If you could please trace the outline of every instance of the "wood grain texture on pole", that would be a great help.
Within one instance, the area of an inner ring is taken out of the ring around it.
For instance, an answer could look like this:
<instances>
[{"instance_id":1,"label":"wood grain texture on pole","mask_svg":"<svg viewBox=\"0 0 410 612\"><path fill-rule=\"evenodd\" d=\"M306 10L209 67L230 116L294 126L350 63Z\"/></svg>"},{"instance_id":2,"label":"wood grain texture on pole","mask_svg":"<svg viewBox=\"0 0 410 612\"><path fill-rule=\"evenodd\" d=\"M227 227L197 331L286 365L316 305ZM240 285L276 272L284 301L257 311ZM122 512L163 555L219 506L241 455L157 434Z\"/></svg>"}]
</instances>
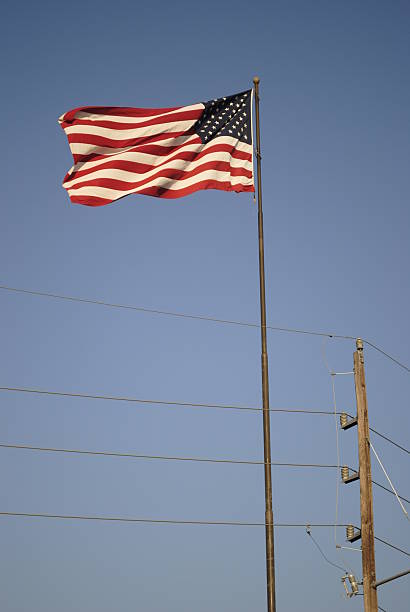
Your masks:
<instances>
[{"instance_id":1,"label":"wood grain texture on pole","mask_svg":"<svg viewBox=\"0 0 410 612\"><path fill-rule=\"evenodd\" d=\"M354 354L354 371L358 426L358 443L360 486L361 536L362 544L362 560L363 582L364 608L365 612L378 612L377 590L375 586L376 578L374 540L374 525L371 469L370 446L367 399L364 366L363 343L362 339L357 339L356 344L357 349Z\"/></svg>"},{"instance_id":2,"label":"wood grain texture on pole","mask_svg":"<svg viewBox=\"0 0 410 612\"><path fill-rule=\"evenodd\" d=\"M268 361L266 329L266 306L265 283L263 222L261 177L260 132L259 99L259 77L253 79L254 85L256 120L256 143L258 202L258 221L259 255L260 301L261 323L261 357L262 379L263 421L264 449L265 503L266 562L267 580L267 606L268 612L276 612L275 579L274 536L274 523L272 505L271 445L270 432L269 392Z\"/></svg>"}]
</instances>

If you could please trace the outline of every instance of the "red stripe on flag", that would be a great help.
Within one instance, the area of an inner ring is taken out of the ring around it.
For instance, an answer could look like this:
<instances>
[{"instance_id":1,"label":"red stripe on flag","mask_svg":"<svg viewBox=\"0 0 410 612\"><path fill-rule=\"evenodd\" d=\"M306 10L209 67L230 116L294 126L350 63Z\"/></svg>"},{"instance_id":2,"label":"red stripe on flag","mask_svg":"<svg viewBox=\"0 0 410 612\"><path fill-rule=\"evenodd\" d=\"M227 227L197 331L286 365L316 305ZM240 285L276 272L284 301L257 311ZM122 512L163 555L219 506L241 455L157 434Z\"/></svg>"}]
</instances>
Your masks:
<instances>
[{"instance_id":1,"label":"red stripe on flag","mask_svg":"<svg viewBox=\"0 0 410 612\"><path fill-rule=\"evenodd\" d=\"M203 109L196 109L188 111L182 111L178 113L165 115L137 123L127 123L104 120L97 120L82 118L77 118L70 122L63 121L60 125L64 128L75 126L88 126L108 128L110 129L117 130L138 129L144 127L166 123L172 123L178 121L186 121L191 120L196 121L202 115ZM84 132L87 131L85 127Z\"/></svg>"},{"instance_id":2,"label":"red stripe on flag","mask_svg":"<svg viewBox=\"0 0 410 612\"><path fill-rule=\"evenodd\" d=\"M91 144L97 146L116 149L131 146L164 140L166 138L175 138L188 133L184 131L182 132L169 132L158 134L119 140L88 133L70 134L68 136L68 140L70 144L72 143Z\"/></svg>"},{"instance_id":3,"label":"red stripe on flag","mask_svg":"<svg viewBox=\"0 0 410 612\"><path fill-rule=\"evenodd\" d=\"M111 189L127 191L131 189L137 189L147 183L151 182L157 178L169 178L176 181L188 179L201 173L207 170L214 170L218 172L224 172L228 173L232 176L243 176L248 178L252 178L252 172L243 168L232 168L229 162L219 161L210 161L202 164L191 170L187 171L182 169L166 168L161 168L156 172L148 177L138 181L126 181L114 178L107 178L101 177L80 182L76 185L69 187L70 192L84 187L95 186Z\"/></svg>"},{"instance_id":4,"label":"red stripe on flag","mask_svg":"<svg viewBox=\"0 0 410 612\"><path fill-rule=\"evenodd\" d=\"M242 192L254 192L254 185L236 185L232 186L229 182L225 182L213 180L205 180L194 184L188 187L177 190L172 190L161 187L150 187L140 191L134 195L146 195L168 199L174 199L192 194L197 191L207 189L215 189L239 193ZM95 207L106 205L115 202L125 196L120 196L115 200L106 199L93 196L73 196L69 198L73 204L80 204Z\"/></svg>"},{"instance_id":5,"label":"red stripe on flag","mask_svg":"<svg viewBox=\"0 0 410 612\"><path fill-rule=\"evenodd\" d=\"M143 152L155 155L163 155L172 152L173 147L162 146L158 145L154 147L151 143L169 139L175 137L187 136L187 140L193 136L194 136L194 132L175 132L173 133L165 133L152 136L151 137L141 138L139 144L134 143L130 148L128 152ZM91 153L83 155L81 154L73 154L75 164L82 162L93 161L111 157L115 155L114 151L106 154L96 153ZM201 142L198 136L196 140L193 139L189 142ZM180 148L180 145L175 148Z\"/></svg>"},{"instance_id":6,"label":"red stripe on flag","mask_svg":"<svg viewBox=\"0 0 410 612\"><path fill-rule=\"evenodd\" d=\"M155 108L139 108L123 107L85 106L83 107L78 107L69 111L62 116L62 121L71 123L76 119L75 115L79 112L86 112L92 114L111 115L113 116L138 118L172 112L183 108L185 107Z\"/></svg>"},{"instance_id":7,"label":"red stripe on flag","mask_svg":"<svg viewBox=\"0 0 410 612\"><path fill-rule=\"evenodd\" d=\"M108 157L106 162L100 164L87 169L76 171L66 176L64 182L77 179L97 171L108 169L118 169L141 174L160 167L161 163L153 164L146 164L139 162L128 161L119 159L111 159ZM180 160L191 161L198 160L209 154L220 152L226 152L230 154L232 158L251 162L252 158L251 154L233 149L231 145L223 144L214 144L216 145L206 147L206 149L199 152L193 151L184 151L184 144L180 146L175 154L166 158L163 163L166 164L175 160ZM140 153L140 149L134 151ZM160 161L160 155L157 160Z\"/></svg>"}]
</instances>

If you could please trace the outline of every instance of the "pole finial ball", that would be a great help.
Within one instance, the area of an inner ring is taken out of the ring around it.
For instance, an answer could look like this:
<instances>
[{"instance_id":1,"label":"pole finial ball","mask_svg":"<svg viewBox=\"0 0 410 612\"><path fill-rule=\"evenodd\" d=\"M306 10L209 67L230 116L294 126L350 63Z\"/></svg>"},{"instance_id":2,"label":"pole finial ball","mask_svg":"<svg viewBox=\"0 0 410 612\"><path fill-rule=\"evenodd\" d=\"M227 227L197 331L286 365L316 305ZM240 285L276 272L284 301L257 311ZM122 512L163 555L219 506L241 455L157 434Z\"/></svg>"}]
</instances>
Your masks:
<instances>
[{"instance_id":1,"label":"pole finial ball","mask_svg":"<svg viewBox=\"0 0 410 612\"><path fill-rule=\"evenodd\" d=\"M258 84L259 84L260 80L261 79L257 76L256 75L253 79L253 81L255 85Z\"/></svg>"}]
</instances>

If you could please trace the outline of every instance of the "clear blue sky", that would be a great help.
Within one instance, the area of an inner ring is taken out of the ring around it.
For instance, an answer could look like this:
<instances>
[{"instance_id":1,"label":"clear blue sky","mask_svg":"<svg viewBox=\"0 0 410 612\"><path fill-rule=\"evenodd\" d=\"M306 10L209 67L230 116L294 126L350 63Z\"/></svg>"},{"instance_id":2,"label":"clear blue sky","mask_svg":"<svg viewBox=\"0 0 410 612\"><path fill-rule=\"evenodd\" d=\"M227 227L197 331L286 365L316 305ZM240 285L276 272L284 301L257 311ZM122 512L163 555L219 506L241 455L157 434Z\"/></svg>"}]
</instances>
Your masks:
<instances>
[{"instance_id":1,"label":"clear blue sky","mask_svg":"<svg viewBox=\"0 0 410 612\"><path fill-rule=\"evenodd\" d=\"M73 2L9 2L3 9L1 31L3 65L2 128L1 283L7 285L133 305L258 322L257 216L251 195L207 191L174 201L135 195L99 210L71 205L60 183L72 160L64 134L57 124L58 115L79 105L169 106L188 104L248 89L254 74L260 75L268 317L270 325L329 331L368 338L410 364L409 216L410 174L409 2L350 0L223 2ZM265 609L264 528L134 525L0 517L0 606L3 612L136 612L246 612ZM1 323L0 385L183 401L260 405L259 330L110 309L0 291ZM0 449L1 477L0 510L161 518L264 521L263 470L258 466L192 464L49 454ZM0 392L0 442L156 454L261 460L263 454L261 414L95 401ZM269 333L271 407L332 409L331 381L323 360L323 348L332 370L351 371L354 343L299 335ZM278 612L362 610L363 599L343 599L340 571L326 563L302 529L276 529ZM274 512L278 522L332 522L335 518L336 471L275 468L274 473ZM365 349L371 425L408 446L410 375L380 355ZM336 463L335 425L332 417L272 415L272 459L278 461ZM377 535L409 550L409 525L392 495L375 489L375 530ZM374 443L400 493L410 496L409 457L377 437ZM312 532L330 560L361 574L360 552L336 550L332 529L317 529ZM380 588L379 604L389 612L407 611L410 581L405 578ZM408 567L408 558L377 543L377 574L380 579ZM339 489L339 521L359 523L358 483ZM336 378L337 407L354 413L354 389L351 375ZM341 462L357 467L356 431L340 433ZM386 485L380 469L373 461L373 478ZM344 529L335 538L344 545Z\"/></svg>"}]
</instances>

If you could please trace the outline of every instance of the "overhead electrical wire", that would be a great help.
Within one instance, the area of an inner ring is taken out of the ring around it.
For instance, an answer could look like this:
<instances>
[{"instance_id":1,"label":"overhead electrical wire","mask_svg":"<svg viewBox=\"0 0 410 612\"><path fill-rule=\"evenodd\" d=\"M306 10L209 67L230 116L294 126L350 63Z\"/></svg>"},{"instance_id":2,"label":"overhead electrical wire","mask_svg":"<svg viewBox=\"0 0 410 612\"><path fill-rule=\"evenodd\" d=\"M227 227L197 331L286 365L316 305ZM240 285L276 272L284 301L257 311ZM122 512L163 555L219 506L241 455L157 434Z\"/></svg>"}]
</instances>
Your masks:
<instances>
[{"instance_id":1,"label":"overhead electrical wire","mask_svg":"<svg viewBox=\"0 0 410 612\"><path fill-rule=\"evenodd\" d=\"M398 547L379 537L375 536L374 535L374 539L397 551L402 553L410 557L410 553Z\"/></svg>"},{"instance_id":2,"label":"overhead electrical wire","mask_svg":"<svg viewBox=\"0 0 410 612\"><path fill-rule=\"evenodd\" d=\"M394 441L390 438L371 427L369 427L370 431L377 435L398 448L408 454L410 454L410 450L401 445Z\"/></svg>"},{"instance_id":3,"label":"overhead electrical wire","mask_svg":"<svg viewBox=\"0 0 410 612\"><path fill-rule=\"evenodd\" d=\"M20 387L1 386L0 391L17 392L32 394L89 399L115 401L144 404L164 405L175 406L201 408L222 409L238 411L263 412L263 408L226 404L217 404L163 400L107 395L88 394L75 392L68 392ZM273 413L279 413L323 415L334 416L335 411L301 409L275 408L270 408L269 411ZM370 428L371 431L410 455L410 452L406 448L395 442L390 438L374 429ZM347 414L350 418L354 417L344 411L335 413L336 415Z\"/></svg>"},{"instance_id":4,"label":"overhead electrical wire","mask_svg":"<svg viewBox=\"0 0 410 612\"><path fill-rule=\"evenodd\" d=\"M93 515L72 515L62 514L40 513L17 512L11 511L0 511L0 516L19 517L25 517L55 519L94 521L133 523L168 524L185 525L224 526L257 527L266 527L266 522L207 520L157 519L150 518L128 517ZM334 528L335 523L314 523L310 522L298 523L287 523L279 522L274 524L274 528L304 528L308 527L323 528ZM410 557L410 553L396 546L381 538L374 536L376 540ZM335 525L340 528L350 526L344 523Z\"/></svg>"},{"instance_id":5,"label":"overhead electrical wire","mask_svg":"<svg viewBox=\"0 0 410 612\"><path fill-rule=\"evenodd\" d=\"M0 443L0 447L4 448L45 452L68 453L75 454L157 460L214 463L257 465L263 465L264 461L259 461L189 457L182 457L101 451L94 451L75 449L45 447ZM36 513L0 512L0 516L36 517L58 519L70 519L94 521L109 521L160 524L255 526L265 526L265 523L256 523L237 521L193 521L165 519L150 519L119 517L111 517L76 515L56 515ZM161 315L200 320L256 328L260 328L258 324L187 314L105 302L35 291L30 291L0 285L0 289L22 293L84 303L88 303ZM203 404L183 402L151 400L96 395L55 392L22 388L0 387L4 391L15 391L73 397L81 397L91 399L98 399L166 405L230 409L235 410L262 411L262 408L214 404ZM335 338L355 340L354 336L342 336L336 334L289 328L266 326L273 331L304 334L326 338ZM335 567L344 571L342 567L330 561L323 552L311 533L309 527L304 524L276 523L275 527L304 527L326 562ZM338 465L320 464L306 464L275 462L270 463L275 466L321 468L340 468L340 462L339 449L337 447ZM410 368L370 341L364 340L366 344L408 372ZM270 409L271 412L290 412L314 414L333 414L329 411L317 411L282 409ZM410 557L408 552L376 536L376 540ZM370 428L376 434L405 452L409 451L386 436ZM322 527L330 527L345 526L337 524L337 515L338 499L336 499L336 521L332 524L318 524L309 526ZM334 408L333 415L337 416L334 381L332 376ZM409 503L407 499L403 498L394 490L395 496ZM390 492L386 487L374 481L377 486ZM408 515L402 504L403 511ZM338 489L335 497L338 498Z\"/></svg>"},{"instance_id":6,"label":"overhead electrical wire","mask_svg":"<svg viewBox=\"0 0 410 612\"><path fill-rule=\"evenodd\" d=\"M398 360L394 357L389 354L379 347L371 342L367 340L363 339L364 342L369 346L380 353L405 370L410 373L410 367L409 367Z\"/></svg>"},{"instance_id":7,"label":"overhead electrical wire","mask_svg":"<svg viewBox=\"0 0 410 612\"><path fill-rule=\"evenodd\" d=\"M111 516L91 515L71 515L61 514L39 513L16 512L10 511L0 511L0 516L31 517L36 518L65 519L95 521L106 521L132 523L172 524L181 525L199 525L222 526L264 527L266 526L266 522L238 521L208 520L196 520L162 519ZM273 527L288 528L306 528L307 523L275 523ZM309 523L310 527L325 528L334 527L334 523ZM347 524L341 524L337 527L347 527Z\"/></svg>"},{"instance_id":8,"label":"overhead electrical wire","mask_svg":"<svg viewBox=\"0 0 410 612\"><path fill-rule=\"evenodd\" d=\"M188 407L209 408L235 410L242 411L263 412L263 408L225 404L214 404L174 401L136 398L130 397L100 395L44 390L21 387L15 387L1 386L0 391L4 391L28 393L56 396L91 399L128 402L133 403L166 405ZM274 412L311 414L324 415L332 415L335 414L331 411L297 409L277 408L270 408L269 411Z\"/></svg>"},{"instance_id":9,"label":"overhead electrical wire","mask_svg":"<svg viewBox=\"0 0 410 612\"><path fill-rule=\"evenodd\" d=\"M311 532L310 526L309 524L306 528L306 532L307 534L311 539L319 551L321 555L328 564L347 573L347 570L341 566L329 560L314 537L313 536Z\"/></svg>"},{"instance_id":10,"label":"overhead electrical wire","mask_svg":"<svg viewBox=\"0 0 410 612\"><path fill-rule=\"evenodd\" d=\"M395 495L395 493L391 490L389 489L385 486L381 484L376 481L372 480L372 483L390 494ZM401 495L398 495L399 498L407 503L409 503L410 505L410 500L405 497Z\"/></svg>"},{"instance_id":11,"label":"overhead electrical wire","mask_svg":"<svg viewBox=\"0 0 410 612\"><path fill-rule=\"evenodd\" d=\"M229 464L256 465L264 465L264 461L254 460L245 460L223 459L192 457L170 456L141 454L112 451L96 451L68 448L44 447L20 444L0 443L0 448L20 450L28 450L42 452L46 452L75 454L95 456L103 456L123 458L143 459L152 460L172 461ZM337 468L337 465L310 463L295 463L271 461L270 465L278 467L327 468Z\"/></svg>"},{"instance_id":12,"label":"overhead electrical wire","mask_svg":"<svg viewBox=\"0 0 410 612\"><path fill-rule=\"evenodd\" d=\"M128 452L128 453L116 451L95 451L83 449L79 449L55 447L46 447L22 444L18 444L4 443L0 442L0 448L44 452L75 454L94 456L102 456L124 458L153 460L208 463L223 464L254 465L264 465L264 461L254 460L219 459L213 458L191 457L157 455L139 454ZM277 467L302 468L321 468L338 469L339 465L331 464L307 463L298 463L271 461L270 465ZM390 494L394 495L393 491L376 481L372 480L372 483ZM401 495L397 495L400 499L410 504L410 500ZM353 468L349 467L350 471L357 471Z\"/></svg>"},{"instance_id":13,"label":"overhead electrical wire","mask_svg":"<svg viewBox=\"0 0 410 612\"><path fill-rule=\"evenodd\" d=\"M223 319L207 316L198 315L148 308L144 307L107 302L99 300L95 300L45 292L34 290L30 290L12 287L4 285L0 285L0 289L20 293L76 302L94 304L113 308L130 310L173 317L183 318L206 321L254 328L260 328L260 324L233 320ZM266 326L266 328L276 331L322 336L344 339L354 340L357 338L350 336L346 336L323 332L319 332L293 328Z\"/></svg>"},{"instance_id":14,"label":"overhead electrical wire","mask_svg":"<svg viewBox=\"0 0 410 612\"><path fill-rule=\"evenodd\" d=\"M155 309L114 303L30 290L0 285L0 289L9 291L70 301L100 305L113 308L126 309L154 314L256 328L260 328L259 324ZM262 408L242 406L153 400L97 395L49 391L34 389L11 387L0 387L1 391L11 391L93 399L100 399L116 401L135 402L146 404L175 405L181 406L230 409L235 410L256 411L261 412ZM186 521L166 519L147 519L120 517L110 517L75 515L58 515L34 513L0 512L0 516L16 516L87 520L156 523L214 525L265 526L265 523L255 523L235 521ZM135 455L131 454L88 451L82 451L75 449L56 449L40 447L30 447L26 445L12 445L0 444L0 446L8 448L23 448L30 450L79 453L83 454L125 456L139 458L220 463L234 463L261 464L265 462L255 462L236 460L218 460L203 458L191 458ZM283 332L350 340L356 340L357 337L324 332L273 326L265 326L269 330ZM363 342L389 359L397 365L410 373L410 368L388 353L370 341L363 338ZM277 412L334 415L339 413L332 411L306 410L300 409L270 409L270 412ZM290 467L339 467L334 465L308 464L289 464L272 462L272 465L286 465ZM372 432L409 454L409 450L374 429L370 428ZM409 557L410 553L376 536L376 540ZM306 527L306 524L275 523L275 527ZM347 527L345 524L311 524L312 527ZM378 486L390 492L387 488L373 481ZM396 494L400 498L407 502L408 500Z\"/></svg>"},{"instance_id":15,"label":"overhead electrical wire","mask_svg":"<svg viewBox=\"0 0 410 612\"><path fill-rule=\"evenodd\" d=\"M35 290L30 290L3 285L0 285L1 290L38 296L75 302L93 304L113 308L130 310L166 316L206 321L224 324L255 328L260 328L260 324L205 316L149 308L145 307L113 303L100 300L96 300L52 293ZM331 332L321 332L296 328L283 327L267 325L266 329L279 332L301 334L338 339L351 340L356 340L356 337L349 335L342 335ZM388 353L370 341L363 339L363 342L389 359L397 365L410 373L410 368Z\"/></svg>"}]
</instances>

